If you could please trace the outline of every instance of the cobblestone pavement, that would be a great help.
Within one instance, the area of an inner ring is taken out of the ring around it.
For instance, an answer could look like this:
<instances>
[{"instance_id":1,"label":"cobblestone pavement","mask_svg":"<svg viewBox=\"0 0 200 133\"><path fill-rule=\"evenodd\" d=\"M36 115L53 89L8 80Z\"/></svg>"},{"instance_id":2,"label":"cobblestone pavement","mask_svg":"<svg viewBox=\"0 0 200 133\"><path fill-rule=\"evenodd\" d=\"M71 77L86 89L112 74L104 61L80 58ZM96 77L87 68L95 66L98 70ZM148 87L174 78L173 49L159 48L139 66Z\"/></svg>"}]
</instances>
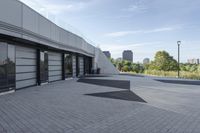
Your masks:
<instances>
[{"instance_id":1,"label":"cobblestone pavement","mask_svg":"<svg viewBox=\"0 0 200 133\"><path fill-rule=\"evenodd\" d=\"M66 81L61 81L41 86L33 87L21 90L11 94L0 96L0 133L200 133L200 85L184 84L181 82L173 83L169 80L178 81L175 79L168 79L152 77L134 76L124 76L98 77L88 77L88 79L108 80L113 84L120 83L116 80L130 80L130 87L132 91L122 88L105 84L98 84L95 80L95 84L90 83L78 82L75 79Z\"/></svg>"}]
</instances>

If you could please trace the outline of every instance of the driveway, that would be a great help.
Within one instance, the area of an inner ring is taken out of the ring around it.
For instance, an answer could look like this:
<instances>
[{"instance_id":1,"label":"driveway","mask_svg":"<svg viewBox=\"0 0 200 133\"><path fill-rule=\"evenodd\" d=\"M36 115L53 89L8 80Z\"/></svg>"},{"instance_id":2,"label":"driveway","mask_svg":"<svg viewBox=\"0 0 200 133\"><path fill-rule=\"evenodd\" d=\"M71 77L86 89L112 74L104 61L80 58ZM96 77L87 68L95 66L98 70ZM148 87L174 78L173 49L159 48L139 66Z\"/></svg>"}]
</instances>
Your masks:
<instances>
[{"instance_id":1,"label":"driveway","mask_svg":"<svg viewBox=\"0 0 200 133\"><path fill-rule=\"evenodd\" d=\"M175 79L138 76L115 75L117 76L88 77L77 80L76 79L51 83L46 85L28 88L11 94L0 96L0 133L134 133L164 133L168 132L175 133L199 133L200 129L199 122L200 124L200 87L198 84L199 81L189 81L191 80L180 81Z\"/></svg>"}]
</instances>

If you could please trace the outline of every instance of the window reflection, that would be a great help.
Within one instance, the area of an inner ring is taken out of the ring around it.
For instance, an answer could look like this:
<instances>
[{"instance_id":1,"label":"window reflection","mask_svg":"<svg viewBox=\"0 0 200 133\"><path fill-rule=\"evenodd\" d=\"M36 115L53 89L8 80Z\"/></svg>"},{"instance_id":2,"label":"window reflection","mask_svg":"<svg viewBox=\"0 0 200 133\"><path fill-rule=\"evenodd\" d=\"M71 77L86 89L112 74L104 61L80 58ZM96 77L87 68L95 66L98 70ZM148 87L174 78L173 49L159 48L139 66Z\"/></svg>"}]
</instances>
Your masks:
<instances>
[{"instance_id":1,"label":"window reflection","mask_svg":"<svg viewBox=\"0 0 200 133\"><path fill-rule=\"evenodd\" d=\"M11 45L6 44L8 43L0 42L0 92L3 91L9 90L10 88L14 89L15 87L15 46Z\"/></svg>"},{"instance_id":2,"label":"window reflection","mask_svg":"<svg viewBox=\"0 0 200 133\"><path fill-rule=\"evenodd\" d=\"M0 92L3 88L4 90L7 86L7 77L6 66L7 52L7 44L5 43L0 43Z\"/></svg>"},{"instance_id":3,"label":"window reflection","mask_svg":"<svg viewBox=\"0 0 200 133\"><path fill-rule=\"evenodd\" d=\"M64 65L65 69L65 76L66 78L71 77L72 77L72 55L70 54L65 54L64 64L66 65Z\"/></svg>"},{"instance_id":4,"label":"window reflection","mask_svg":"<svg viewBox=\"0 0 200 133\"><path fill-rule=\"evenodd\" d=\"M8 51L7 66L7 72L8 84L9 88L11 88L15 86L15 46L11 45L8 45Z\"/></svg>"},{"instance_id":5,"label":"window reflection","mask_svg":"<svg viewBox=\"0 0 200 133\"><path fill-rule=\"evenodd\" d=\"M91 74L92 62L91 58L89 57L85 57L84 64L85 74Z\"/></svg>"},{"instance_id":6,"label":"window reflection","mask_svg":"<svg viewBox=\"0 0 200 133\"><path fill-rule=\"evenodd\" d=\"M44 51L40 52L40 79L42 83L48 82L48 55L47 51L43 52Z\"/></svg>"}]
</instances>

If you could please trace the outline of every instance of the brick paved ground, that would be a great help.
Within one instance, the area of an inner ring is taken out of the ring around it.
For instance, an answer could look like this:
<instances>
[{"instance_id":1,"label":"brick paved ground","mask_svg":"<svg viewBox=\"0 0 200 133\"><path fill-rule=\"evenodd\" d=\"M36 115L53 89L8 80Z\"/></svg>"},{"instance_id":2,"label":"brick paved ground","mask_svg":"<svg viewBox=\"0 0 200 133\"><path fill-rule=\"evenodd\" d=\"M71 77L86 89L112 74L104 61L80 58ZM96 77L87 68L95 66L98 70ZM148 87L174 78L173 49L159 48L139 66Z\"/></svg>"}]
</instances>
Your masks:
<instances>
[{"instance_id":1,"label":"brick paved ground","mask_svg":"<svg viewBox=\"0 0 200 133\"><path fill-rule=\"evenodd\" d=\"M61 81L42 86L30 88L18 91L12 94L0 96L0 133L134 133L200 133L200 86L196 85L167 83L154 80L155 78L150 77L116 76L110 77L101 77L89 78L96 79L111 80L116 83L114 80L131 80L131 90L135 93L129 94L128 90L118 87L117 88L88 83L78 82L75 80ZM128 97L123 100L123 96L127 96ZM135 97L131 99L130 96Z\"/></svg>"}]
</instances>

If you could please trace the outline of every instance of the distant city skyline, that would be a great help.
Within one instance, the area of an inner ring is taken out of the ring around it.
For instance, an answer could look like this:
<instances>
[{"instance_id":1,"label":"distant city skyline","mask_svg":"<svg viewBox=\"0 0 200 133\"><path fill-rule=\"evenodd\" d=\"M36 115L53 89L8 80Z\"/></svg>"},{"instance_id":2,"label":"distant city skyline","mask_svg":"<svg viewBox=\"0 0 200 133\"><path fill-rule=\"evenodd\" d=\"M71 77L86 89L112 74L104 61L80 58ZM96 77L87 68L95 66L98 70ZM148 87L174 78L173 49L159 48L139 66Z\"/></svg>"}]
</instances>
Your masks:
<instances>
[{"instance_id":1,"label":"distant city skyline","mask_svg":"<svg viewBox=\"0 0 200 133\"><path fill-rule=\"evenodd\" d=\"M122 54L122 59L125 60L132 62L133 62L133 51L131 50L124 50Z\"/></svg>"},{"instance_id":2,"label":"distant city skyline","mask_svg":"<svg viewBox=\"0 0 200 133\"><path fill-rule=\"evenodd\" d=\"M180 55L181 62L187 62L187 58L200 58L200 40L199 36L200 32L200 7L199 9L200 1L198 0L178 0L172 1L154 0L150 1L140 0L128 0L124 1L120 0L55 0L20 0L34 8L43 12L47 9L50 17L54 19L53 15L67 23L78 29L88 38L91 40L104 51L105 50L111 52L113 58L121 57L122 50L129 49L134 51L134 62L142 62L145 57L152 59L157 51L164 50L168 52L177 60L177 41L182 41L181 48L181 57ZM41 7L37 4L43 5Z\"/></svg>"},{"instance_id":3,"label":"distant city skyline","mask_svg":"<svg viewBox=\"0 0 200 133\"><path fill-rule=\"evenodd\" d=\"M188 58L187 63L192 64L200 64L200 59L198 59L192 58L194 59L189 59Z\"/></svg>"}]
</instances>

